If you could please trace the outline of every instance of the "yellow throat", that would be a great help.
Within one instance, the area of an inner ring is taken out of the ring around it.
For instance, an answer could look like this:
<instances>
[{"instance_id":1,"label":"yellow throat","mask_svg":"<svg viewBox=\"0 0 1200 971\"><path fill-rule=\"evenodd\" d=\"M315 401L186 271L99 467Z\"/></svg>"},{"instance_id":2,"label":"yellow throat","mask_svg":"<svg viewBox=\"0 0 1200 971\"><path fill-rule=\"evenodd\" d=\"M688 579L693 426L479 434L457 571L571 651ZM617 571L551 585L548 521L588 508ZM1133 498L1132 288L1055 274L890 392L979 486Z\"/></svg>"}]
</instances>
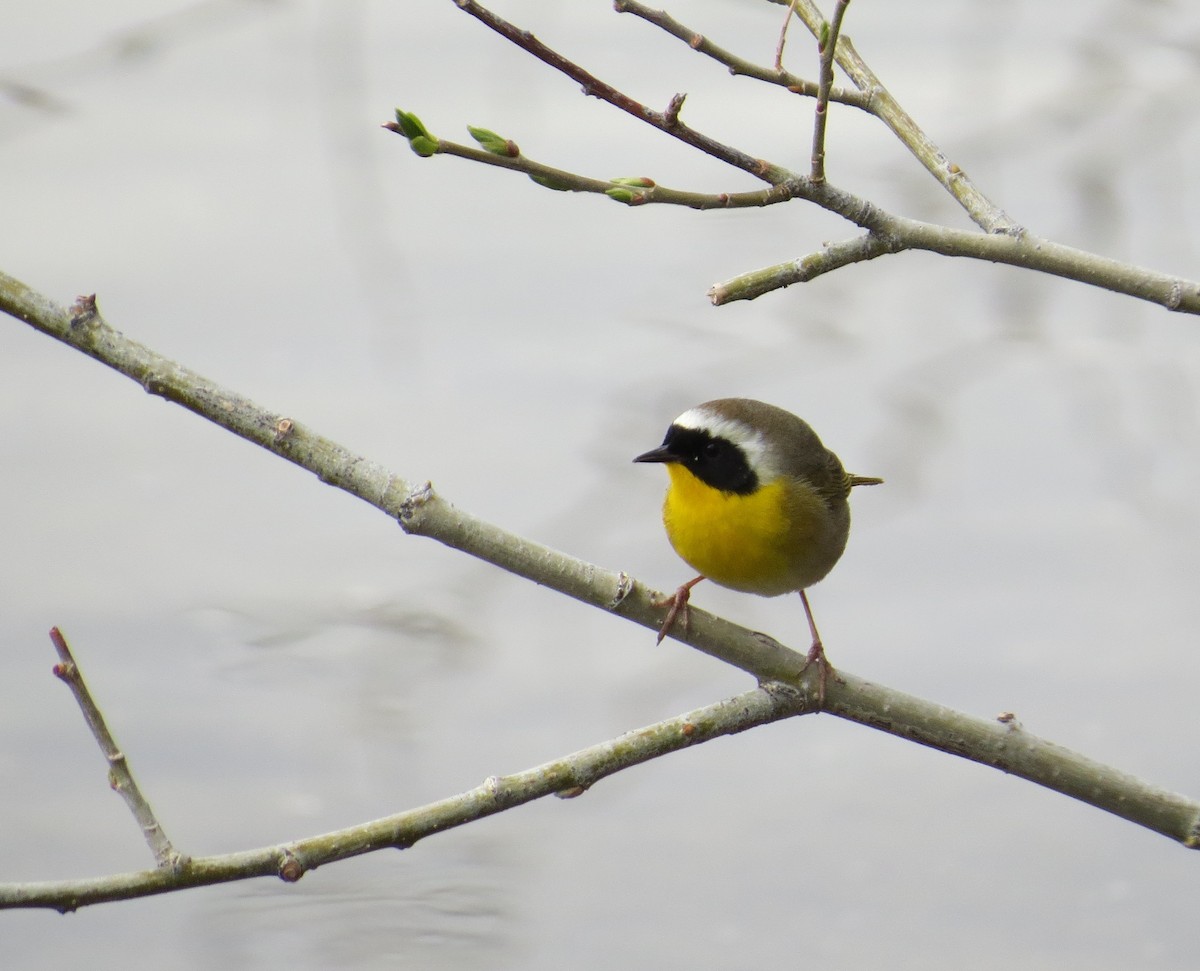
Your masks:
<instances>
[{"instance_id":1,"label":"yellow throat","mask_svg":"<svg viewBox=\"0 0 1200 971\"><path fill-rule=\"evenodd\" d=\"M670 542L680 557L695 569L718 584L737 590L772 596L802 589L823 578L844 550L845 536L821 497L804 480L784 475L764 484L749 494L726 493L701 481L680 463L666 464L671 481L663 506L663 520Z\"/></svg>"}]
</instances>

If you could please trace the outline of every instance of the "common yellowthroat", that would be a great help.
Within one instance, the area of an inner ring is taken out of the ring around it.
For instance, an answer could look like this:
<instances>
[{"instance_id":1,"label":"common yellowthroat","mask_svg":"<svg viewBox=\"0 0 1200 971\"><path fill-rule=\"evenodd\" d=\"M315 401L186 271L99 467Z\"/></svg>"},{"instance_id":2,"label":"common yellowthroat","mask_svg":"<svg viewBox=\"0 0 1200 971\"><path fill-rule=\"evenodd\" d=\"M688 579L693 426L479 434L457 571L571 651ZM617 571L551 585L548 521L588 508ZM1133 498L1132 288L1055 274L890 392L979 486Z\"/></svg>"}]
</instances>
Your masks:
<instances>
[{"instance_id":1,"label":"common yellowthroat","mask_svg":"<svg viewBox=\"0 0 1200 971\"><path fill-rule=\"evenodd\" d=\"M805 590L828 575L845 550L851 522L847 498L853 486L881 484L882 479L849 474L806 422L781 408L750 399L726 398L706 402L686 411L672 422L661 445L634 458L635 462L665 463L670 480L663 507L663 521L669 540L679 556L701 575L682 585L663 605L672 605L657 636L660 643L687 605L692 586L706 578L731 589L772 597L797 590L802 600L812 637L808 660L821 665L820 693L822 702L828 665Z\"/></svg>"}]
</instances>

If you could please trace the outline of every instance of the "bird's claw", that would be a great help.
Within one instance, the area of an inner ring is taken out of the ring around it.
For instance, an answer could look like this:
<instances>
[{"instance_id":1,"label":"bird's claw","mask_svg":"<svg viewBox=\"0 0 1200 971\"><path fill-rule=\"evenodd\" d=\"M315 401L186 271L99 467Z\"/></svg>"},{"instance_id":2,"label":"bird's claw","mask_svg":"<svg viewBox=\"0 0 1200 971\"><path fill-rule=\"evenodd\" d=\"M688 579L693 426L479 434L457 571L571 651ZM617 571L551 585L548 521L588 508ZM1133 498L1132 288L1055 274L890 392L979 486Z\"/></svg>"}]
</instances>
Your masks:
<instances>
[{"instance_id":1,"label":"bird's claw","mask_svg":"<svg viewBox=\"0 0 1200 971\"><path fill-rule=\"evenodd\" d=\"M672 596L652 601L653 606L660 607L670 606L670 608L659 631L656 644L660 644L670 631L678 616L682 613L685 635L687 631L688 617L688 604L691 588L703 580L705 576L698 576L693 579L681 585Z\"/></svg>"},{"instance_id":2,"label":"bird's claw","mask_svg":"<svg viewBox=\"0 0 1200 971\"><path fill-rule=\"evenodd\" d=\"M682 615L683 631L687 632L689 613L688 604L690 597L691 584L683 584L672 595L651 601L654 607L670 607L657 635L656 644L661 644L672 628L678 618Z\"/></svg>"},{"instance_id":3,"label":"bird's claw","mask_svg":"<svg viewBox=\"0 0 1200 971\"><path fill-rule=\"evenodd\" d=\"M815 638L807 654L805 669L815 664L817 668L817 707L823 709L825 705L827 684L830 675L835 673L832 666L826 657L822 642Z\"/></svg>"}]
</instances>

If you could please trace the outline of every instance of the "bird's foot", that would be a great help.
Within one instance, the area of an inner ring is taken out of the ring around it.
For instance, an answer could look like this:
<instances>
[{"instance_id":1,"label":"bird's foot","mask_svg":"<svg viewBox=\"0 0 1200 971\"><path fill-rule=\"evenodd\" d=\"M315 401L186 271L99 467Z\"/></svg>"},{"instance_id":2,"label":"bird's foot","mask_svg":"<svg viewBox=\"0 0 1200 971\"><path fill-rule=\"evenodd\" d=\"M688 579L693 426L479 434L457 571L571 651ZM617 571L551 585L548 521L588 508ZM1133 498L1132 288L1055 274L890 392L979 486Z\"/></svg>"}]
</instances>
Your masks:
<instances>
[{"instance_id":1,"label":"bird's foot","mask_svg":"<svg viewBox=\"0 0 1200 971\"><path fill-rule=\"evenodd\" d=\"M825 705L827 684L830 675L837 676L825 653L822 642L815 638L807 654L805 669L815 664L817 668L817 707L823 709Z\"/></svg>"},{"instance_id":2,"label":"bird's foot","mask_svg":"<svg viewBox=\"0 0 1200 971\"><path fill-rule=\"evenodd\" d=\"M656 607L669 607L668 612L661 626L655 644L660 644L670 632L677 619L682 615L683 631L687 633L689 611L688 606L691 588L704 577L698 577L677 588L673 595L651 601L652 605Z\"/></svg>"}]
</instances>

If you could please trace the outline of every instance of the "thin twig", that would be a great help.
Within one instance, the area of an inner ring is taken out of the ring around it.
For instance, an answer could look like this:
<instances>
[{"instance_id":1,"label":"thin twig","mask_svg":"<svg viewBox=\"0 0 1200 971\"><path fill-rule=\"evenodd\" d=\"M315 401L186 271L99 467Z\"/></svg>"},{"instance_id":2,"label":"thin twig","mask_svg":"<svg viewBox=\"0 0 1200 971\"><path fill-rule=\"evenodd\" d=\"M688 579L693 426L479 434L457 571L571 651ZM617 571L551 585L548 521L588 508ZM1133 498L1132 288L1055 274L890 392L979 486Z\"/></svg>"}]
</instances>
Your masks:
<instances>
[{"instance_id":1,"label":"thin twig","mask_svg":"<svg viewBox=\"0 0 1200 971\"><path fill-rule=\"evenodd\" d=\"M714 307L735 301L753 299L765 293L810 281L822 275L851 264L867 261L894 251L884 237L870 233L833 244L826 244L819 250L800 258L772 266L749 271L723 283L715 284L707 293Z\"/></svg>"},{"instance_id":2,"label":"thin twig","mask_svg":"<svg viewBox=\"0 0 1200 971\"><path fill-rule=\"evenodd\" d=\"M789 3L789 8L785 15L780 31L779 37L776 48L774 66L777 72L783 72L783 59L788 29L794 14L794 0Z\"/></svg>"},{"instance_id":3,"label":"thin twig","mask_svg":"<svg viewBox=\"0 0 1200 971\"><path fill-rule=\"evenodd\" d=\"M723 65L735 76L745 76L783 87L795 94L815 98L820 87L817 83L790 73L777 62L774 67L759 65L738 56L718 45L702 34L684 25L663 10L649 7L635 0L614 0L614 10L619 13L629 13L658 27L667 33L687 43L689 47ZM833 87L829 93L829 100L871 112L869 94L851 88Z\"/></svg>"},{"instance_id":4,"label":"thin twig","mask_svg":"<svg viewBox=\"0 0 1200 971\"><path fill-rule=\"evenodd\" d=\"M1153 302L1170 310L1200 314L1200 283L1071 248L1027 233L1019 235L991 235L959 230L897 216L835 186L796 176L759 191L711 194L669 189L646 179L601 181L544 165L522 156L499 155L430 136L434 154L447 154L524 173L538 183L555 189L599 193L628 205L663 204L684 206L700 210L760 207L797 199L808 200L868 230L868 235L794 260L745 273L712 287L707 295L714 305L755 298L790 285L807 282L836 268L907 250L925 250L947 256L963 257L1029 268ZM384 127L400 132L400 125L390 123Z\"/></svg>"},{"instance_id":5,"label":"thin twig","mask_svg":"<svg viewBox=\"0 0 1200 971\"><path fill-rule=\"evenodd\" d=\"M808 280L836 267L890 253L913 249L1004 263L1064 277L1156 303L1171 310L1200 314L1200 283L1152 271L1044 240L1027 233L978 191L958 166L948 161L890 95L855 51L849 37L840 33L830 51L837 63L869 97L873 109L949 189L988 236L962 232L896 216L853 194L807 178L714 142L677 122L672 111L655 113L598 79L471 0L453 0L459 6L538 58L584 83L585 90L672 134L687 130L689 144L750 172L797 198L810 201L866 229L876 239L840 246L835 260L816 254L741 275L708 291L713 304L757 297L771 290ZM631 205L662 201L702 208L723 208L728 195L703 197L683 192L608 191L607 195ZM796 13L818 37L824 21L812 0L794 0ZM771 204L783 198L773 193L765 197L738 196L747 205ZM642 14L634 0L618 0L617 9ZM646 19L665 23L665 15ZM793 0L771 0L789 6Z\"/></svg>"},{"instance_id":6,"label":"thin twig","mask_svg":"<svg viewBox=\"0 0 1200 971\"><path fill-rule=\"evenodd\" d=\"M870 96L871 109L922 164L960 204L975 223L986 232L1019 234L1022 228L983 194L958 166L949 160L891 94L857 52L850 38L843 33L834 52L837 64L859 89ZM795 12L814 36L819 38L825 19L812 0L768 0L777 4L794 6Z\"/></svg>"},{"instance_id":7,"label":"thin twig","mask_svg":"<svg viewBox=\"0 0 1200 971\"><path fill-rule=\"evenodd\" d=\"M109 785L122 796L138 824L160 868L176 869L187 864L187 858L176 852L148 802L142 794L134 778L125 754L118 746L89 690L64 636L56 626L48 633L61 661L54 668L52 672L70 688L97 743L109 766Z\"/></svg>"},{"instance_id":8,"label":"thin twig","mask_svg":"<svg viewBox=\"0 0 1200 971\"><path fill-rule=\"evenodd\" d=\"M787 171L718 141L682 123L648 107L591 74L561 54L539 41L531 32L518 28L473 0L452 0L457 6L520 48L579 83L586 95L597 97L697 149L773 185L789 177Z\"/></svg>"},{"instance_id":9,"label":"thin twig","mask_svg":"<svg viewBox=\"0 0 1200 971\"><path fill-rule=\"evenodd\" d=\"M1019 237L1007 235L987 235L899 217L873 207L857 222L871 230L867 235L776 265L757 269L713 286L707 295L715 306L753 298L794 284L807 282L842 266L910 250L1003 264L1023 269L1034 267L1039 271L1151 302L1173 311L1200 315L1200 283L1069 247L1025 232Z\"/></svg>"},{"instance_id":10,"label":"thin twig","mask_svg":"<svg viewBox=\"0 0 1200 971\"><path fill-rule=\"evenodd\" d=\"M815 184L820 185L825 182L825 145L830 91L832 86L834 57L843 19L850 0L836 0L834 16L827 26L823 27L819 39L819 87L814 116L810 179ZM796 0L792 0L789 10L789 21L796 5Z\"/></svg>"},{"instance_id":11,"label":"thin twig","mask_svg":"<svg viewBox=\"0 0 1200 971\"><path fill-rule=\"evenodd\" d=\"M985 196L959 166L951 162L900 105L857 52L848 36L841 34L834 53L838 64L854 82L859 91L836 87L830 89L829 100L857 107L876 115L960 204L974 222L987 232L1021 232L1018 224ZM819 84L746 61L732 54L676 21L664 12L647 7L635 0L616 0L614 7L617 11L631 13L657 26L728 67L732 74L749 76L768 83L779 84L798 94L817 97ZM793 13L801 19L815 36L819 37L825 18L812 0L767 0L789 8L789 18Z\"/></svg>"},{"instance_id":12,"label":"thin twig","mask_svg":"<svg viewBox=\"0 0 1200 971\"><path fill-rule=\"evenodd\" d=\"M786 182L763 189L737 193L704 193L673 189L660 185L648 178L633 178L617 180L601 180L560 169L538 162L519 152L515 155L501 154L432 136L433 154L442 154L523 173L538 184L554 190L601 194L628 205L661 204L682 206L699 210L751 208L778 204L794 198L793 187ZM405 134L397 123L387 123L381 127L399 134ZM676 110L674 99L666 112Z\"/></svg>"},{"instance_id":13,"label":"thin twig","mask_svg":"<svg viewBox=\"0 0 1200 971\"><path fill-rule=\"evenodd\" d=\"M547 796L577 797L601 780L630 767L702 743L811 711L802 695L781 685L761 687L566 755L545 764L502 777L492 777L474 789L426 805L366 823L280 845L206 857L193 857L180 867L118 874L106 877L47 882L0 884L0 909L42 907L67 912L92 904L156 895L182 889L260 877L276 877L290 883L320 866L388 848L409 849L422 839Z\"/></svg>"}]
</instances>

